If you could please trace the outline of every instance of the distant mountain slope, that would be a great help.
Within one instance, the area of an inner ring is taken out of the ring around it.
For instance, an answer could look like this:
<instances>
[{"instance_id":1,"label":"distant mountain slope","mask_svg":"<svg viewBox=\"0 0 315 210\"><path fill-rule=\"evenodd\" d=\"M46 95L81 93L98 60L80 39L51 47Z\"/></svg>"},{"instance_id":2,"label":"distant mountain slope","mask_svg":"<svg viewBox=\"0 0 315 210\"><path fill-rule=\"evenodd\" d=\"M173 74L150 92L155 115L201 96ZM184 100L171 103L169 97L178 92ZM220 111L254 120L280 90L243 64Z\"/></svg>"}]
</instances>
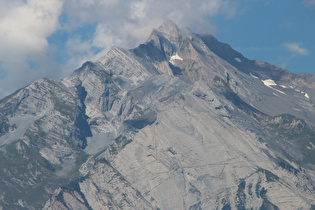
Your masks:
<instances>
[{"instance_id":1,"label":"distant mountain slope","mask_svg":"<svg viewBox=\"0 0 315 210\"><path fill-rule=\"evenodd\" d=\"M315 111L314 107L315 91L314 75L295 74L267 63L248 60L228 45L218 42L214 37L197 35L185 29L181 30L173 23L169 21L153 31L149 39L138 47L130 50L114 47L105 55L94 62L86 62L70 76L59 81L41 79L5 98L0 101L0 206L5 209L215 209L315 209Z\"/></svg>"}]
</instances>

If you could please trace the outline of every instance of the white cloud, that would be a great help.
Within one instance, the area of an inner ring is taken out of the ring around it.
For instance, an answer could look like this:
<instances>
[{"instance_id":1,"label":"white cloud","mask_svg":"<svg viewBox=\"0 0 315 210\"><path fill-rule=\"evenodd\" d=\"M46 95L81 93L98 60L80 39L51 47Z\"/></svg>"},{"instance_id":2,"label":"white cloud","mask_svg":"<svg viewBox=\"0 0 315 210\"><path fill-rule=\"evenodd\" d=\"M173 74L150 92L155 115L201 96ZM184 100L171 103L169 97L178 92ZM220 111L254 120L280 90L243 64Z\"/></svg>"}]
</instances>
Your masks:
<instances>
[{"instance_id":1,"label":"white cloud","mask_svg":"<svg viewBox=\"0 0 315 210\"><path fill-rule=\"evenodd\" d=\"M83 59L94 60L103 55L113 45L126 48L133 48L142 43L148 38L153 28L157 28L164 20L168 19L172 20L181 27L190 27L194 32L201 33L212 33L216 32L216 27L209 21L209 17L219 14L224 14L229 18L235 15L235 5L230 3L230 0L201 0L197 3L193 0L172 0L174 1L164 0L157 1L151 0L133 0L129 1L121 0L111 0L107 1L101 0L68 0L64 2L64 11L67 15L68 20L62 27L70 33L75 29L88 24L96 24L94 34L91 35L90 40L80 40L76 35L69 40L67 46L70 46L70 43L75 43L73 48L67 47L67 55L72 55L67 65L69 74L73 69L77 68ZM94 47L101 50L96 55L93 51ZM85 49L80 51L78 47L84 45Z\"/></svg>"},{"instance_id":2,"label":"white cloud","mask_svg":"<svg viewBox=\"0 0 315 210\"><path fill-rule=\"evenodd\" d=\"M51 35L58 27L58 17L61 13L62 7L62 0L52 0L26 0L16 1L0 0L0 44L1 48L0 53L0 71L6 76L0 79L0 97L3 95L13 91L16 89L26 85L35 79L45 76L47 72L56 66L49 58L47 54L49 46L46 38ZM38 66L32 70L32 65ZM41 66L46 66L42 70Z\"/></svg>"},{"instance_id":3,"label":"white cloud","mask_svg":"<svg viewBox=\"0 0 315 210\"><path fill-rule=\"evenodd\" d=\"M284 68L286 68L289 64L290 63L299 56L305 56L309 55L309 51L304 47L303 48L303 44L299 42L289 42L291 43L287 43L283 44L283 46L287 51L291 52L291 55L286 57L280 57L281 63L280 65Z\"/></svg>"},{"instance_id":4,"label":"white cloud","mask_svg":"<svg viewBox=\"0 0 315 210\"><path fill-rule=\"evenodd\" d=\"M131 5L131 19L138 19L145 18L146 16L146 12L145 10L146 6L147 6L145 1L138 1L140 2L136 2L132 4Z\"/></svg>"},{"instance_id":5,"label":"white cloud","mask_svg":"<svg viewBox=\"0 0 315 210\"><path fill-rule=\"evenodd\" d=\"M308 55L309 53L309 51L304 47L303 47L302 43L296 42L292 42L290 43L286 43L282 45L289 51L296 54L303 55Z\"/></svg>"},{"instance_id":6,"label":"white cloud","mask_svg":"<svg viewBox=\"0 0 315 210\"><path fill-rule=\"evenodd\" d=\"M55 31L58 25L58 17L61 12L62 2L59 0L54 1L44 0L39 1L35 0L29 0L25 3L15 4L14 7L10 3L2 2L3 10L8 10L0 16L0 41L2 47L6 47L9 51L20 52L24 53L24 51L40 51L48 45L46 39L47 37Z\"/></svg>"},{"instance_id":7,"label":"white cloud","mask_svg":"<svg viewBox=\"0 0 315 210\"><path fill-rule=\"evenodd\" d=\"M303 0L304 3L309 6L315 6L315 0Z\"/></svg>"},{"instance_id":8,"label":"white cloud","mask_svg":"<svg viewBox=\"0 0 315 210\"><path fill-rule=\"evenodd\" d=\"M229 18L235 15L235 6L232 0L191 0L162 0L158 1L152 0L49 0L0 0L0 47L6 50L0 50L0 98L5 94L25 85L42 76L54 77L61 74L55 60L51 55L53 50L63 48L59 55L66 56L66 64L62 69L68 68L67 73L78 67L80 62L89 59L94 59L114 45L127 48L133 48L147 39L153 28L157 27L166 19L171 19L181 27L186 26L198 33L212 33L216 31L216 27L208 20L211 16L222 14ZM68 34L65 46L53 46L47 41L50 36L57 31L62 31ZM93 31L88 35L81 37L75 31L88 25L93 25ZM97 56L94 48L98 49ZM34 63L36 68L31 68ZM62 19L59 19L62 14Z\"/></svg>"},{"instance_id":9,"label":"white cloud","mask_svg":"<svg viewBox=\"0 0 315 210\"><path fill-rule=\"evenodd\" d=\"M132 48L143 42L147 39L153 28L157 27L166 19L172 20L181 27L186 26L190 28L195 32L200 33L212 33L216 32L216 27L209 21L209 17L222 13L229 17L235 16L235 5L230 3L232 1L224 0L201 0L197 3L193 0L172 0L174 1L164 0L157 1L151 0L131 0L133 1L117 0L106 1L98 0L67 0L65 3L65 11L68 15L72 26L75 25L79 26L84 24L97 23L94 35L92 40L90 48L94 47L108 49L114 45L128 48ZM64 27L71 27L67 25Z\"/></svg>"},{"instance_id":10,"label":"white cloud","mask_svg":"<svg viewBox=\"0 0 315 210\"><path fill-rule=\"evenodd\" d=\"M214 26L210 23L209 18L221 12L226 14L227 17L232 17L235 13L235 6L226 0L201 0L197 3L193 0L188 0L184 1L180 0L175 0L171 1L167 0L153 1L155 0L135 0L131 1L119 0L104 1L98 0L69 0L65 2L65 11L72 19L77 25L96 22L99 28L106 28L106 35L114 37L112 39L117 41L117 36L123 39L132 37L131 38L138 43L127 41L130 46L142 42L145 36L147 38L152 29L166 19L170 19L181 26L187 26L196 32L213 32ZM143 31L141 34L136 32L139 28ZM99 36L100 30L96 31L96 36ZM126 44L122 42L121 44Z\"/></svg>"}]
</instances>

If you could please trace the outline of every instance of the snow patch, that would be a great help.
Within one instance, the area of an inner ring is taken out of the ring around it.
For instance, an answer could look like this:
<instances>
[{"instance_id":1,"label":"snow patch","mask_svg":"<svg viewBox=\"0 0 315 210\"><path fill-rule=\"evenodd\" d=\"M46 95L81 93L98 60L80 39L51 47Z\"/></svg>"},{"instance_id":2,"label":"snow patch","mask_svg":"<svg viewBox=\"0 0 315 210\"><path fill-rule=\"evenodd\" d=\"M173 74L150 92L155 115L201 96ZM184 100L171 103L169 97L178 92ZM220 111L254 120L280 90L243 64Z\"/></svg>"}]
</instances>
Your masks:
<instances>
[{"instance_id":1,"label":"snow patch","mask_svg":"<svg viewBox=\"0 0 315 210\"><path fill-rule=\"evenodd\" d=\"M289 88L287 86L283 85L278 85L283 88Z\"/></svg>"},{"instance_id":2,"label":"snow patch","mask_svg":"<svg viewBox=\"0 0 315 210\"><path fill-rule=\"evenodd\" d=\"M250 76L256 79L260 79L258 77L250 73Z\"/></svg>"},{"instance_id":3,"label":"snow patch","mask_svg":"<svg viewBox=\"0 0 315 210\"><path fill-rule=\"evenodd\" d=\"M265 86L269 87L273 86L277 86L277 84L271 79L267 79L265 80L261 80L264 84Z\"/></svg>"},{"instance_id":4,"label":"snow patch","mask_svg":"<svg viewBox=\"0 0 315 210\"><path fill-rule=\"evenodd\" d=\"M271 88L276 91L277 91L282 94L286 95L286 93L284 93L284 92L274 88Z\"/></svg>"},{"instance_id":5,"label":"snow patch","mask_svg":"<svg viewBox=\"0 0 315 210\"><path fill-rule=\"evenodd\" d=\"M241 59L237 57L236 56L235 60L240 63L241 61Z\"/></svg>"},{"instance_id":6,"label":"snow patch","mask_svg":"<svg viewBox=\"0 0 315 210\"><path fill-rule=\"evenodd\" d=\"M307 93L305 93L304 96L309 99L309 97Z\"/></svg>"},{"instance_id":7,"label":"snow patch","mask_svg":"<svg viewBox=\"0 0 315 210\"><path fill-rule=\"evenodd\" d=\"M177 52L176 54L170 57L170 61L169 62L173 64L174 65L175 65L175 61L178 60L182 60L180 61L184 60L179 56L178 56Z\"/></svg>"},{"instance_id":8,"label":"snow patch","mask_svg":"<svg viewBox=\"0 0 315 210\"><path fill-rule=\"evenodd\" d=\"M300 93L304 95L304 98L305 96L308 100L309 99L309 95L305 92L300 90L295 90L295 91Z\"/></svg>"},{"instance_id":9,"label":"snow patch","mask_svg":"<svg viewBox=\"0 0 315 210\"><path fill-rule=\"evenodd\" d=\"M277 84L271 79L267 79L265 80L261 80L264 84L266 86L282 94L286 95L284 92L272 87L273 86L277 86Z\"/></svg>"},{"instance_id":10,"label":"snow patch","mask_svg":"<svg viewBox=\"0 0 315 210\"><path fill-rule=\"evenodd\" d=\"M37 117L31 116L16 116L14 117L9 119L9 124L12 125L10 126L15 125L15 129L11 131L0 137L0 146L7 144L8 144L23 137L27 129L38 119L42 117L43 116L35 116Z\"/></svg>"},{"instance_id":11,"label":"snow patch","mask_svg":"<svg viewBox=\"0 0 315 210\"><path fill-rule=\"evenodd\" d=\"M94 155L100 152L112 144L113 140L115 139L114 132L108 131L107 132L96 134L95 133L92 137L88 137L87 140L87 146L84 151L89 154L92 155Z\"/></svg>"}]
</instances>

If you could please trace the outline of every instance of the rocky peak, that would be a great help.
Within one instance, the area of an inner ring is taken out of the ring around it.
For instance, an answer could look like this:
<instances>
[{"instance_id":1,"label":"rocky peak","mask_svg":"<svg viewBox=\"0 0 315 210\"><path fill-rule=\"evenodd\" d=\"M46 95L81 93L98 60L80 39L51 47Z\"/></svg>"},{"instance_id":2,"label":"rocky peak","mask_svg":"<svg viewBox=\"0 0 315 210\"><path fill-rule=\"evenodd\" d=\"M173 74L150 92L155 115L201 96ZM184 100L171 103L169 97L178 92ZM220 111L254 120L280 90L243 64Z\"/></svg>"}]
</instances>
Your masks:
<instances>
[{"instance_id":1,"label":"rocky peak","mask_svg":"<svg viewBox=\"0 0 315 210\"><path fill-rule=\"evenodd\" d=\"M163 23L156 31L161 34L166 38L171 41L177 41L180 36L182 35L181 31L175 23L169 20L164 22Z\"/></svg>"},{"instance_id":2,"label":"rocky peak","mask_svg":"<svg viewBox=\"0 0 315 210\"><path fill-rule=\"evenodd\" d=\"M153 30L151 34L149 39L147 40L146 44L152 44L161 51L163 51L168 55L170 55L176 52L180 47L183 41L187 38L184 33L180 30L176 24L171 21L166 21L158 28Z\"/></svg>"}]
</instances>

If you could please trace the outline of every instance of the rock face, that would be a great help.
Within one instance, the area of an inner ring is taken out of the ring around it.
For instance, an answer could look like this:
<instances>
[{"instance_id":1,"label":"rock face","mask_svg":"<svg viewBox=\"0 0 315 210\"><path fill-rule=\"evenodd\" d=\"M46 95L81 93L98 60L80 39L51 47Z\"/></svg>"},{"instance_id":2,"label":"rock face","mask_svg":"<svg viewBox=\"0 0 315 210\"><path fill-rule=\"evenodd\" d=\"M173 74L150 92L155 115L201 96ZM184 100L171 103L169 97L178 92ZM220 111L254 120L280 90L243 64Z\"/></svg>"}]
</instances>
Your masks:
<instances>
[{"instance_id":1,"label":"rock face","mask_svg":"<svg viewBox=\"0 0 315 210\"><path fill-rule=\"evenodd\" d=\"M0 101L0 206L5 209L188 209L315 209L315 111L313 102L315 98L315 76L310 74L295 74L267 63L248 60L229 46L219 42L213 36L201 36L186 30L181 30L171 22L167 22L153 32L147 42L132 50L114 47L104 56L94 62L86 62L70 76L59 81L48 79L39 80Z\"/></svg>"}]
</instances>

